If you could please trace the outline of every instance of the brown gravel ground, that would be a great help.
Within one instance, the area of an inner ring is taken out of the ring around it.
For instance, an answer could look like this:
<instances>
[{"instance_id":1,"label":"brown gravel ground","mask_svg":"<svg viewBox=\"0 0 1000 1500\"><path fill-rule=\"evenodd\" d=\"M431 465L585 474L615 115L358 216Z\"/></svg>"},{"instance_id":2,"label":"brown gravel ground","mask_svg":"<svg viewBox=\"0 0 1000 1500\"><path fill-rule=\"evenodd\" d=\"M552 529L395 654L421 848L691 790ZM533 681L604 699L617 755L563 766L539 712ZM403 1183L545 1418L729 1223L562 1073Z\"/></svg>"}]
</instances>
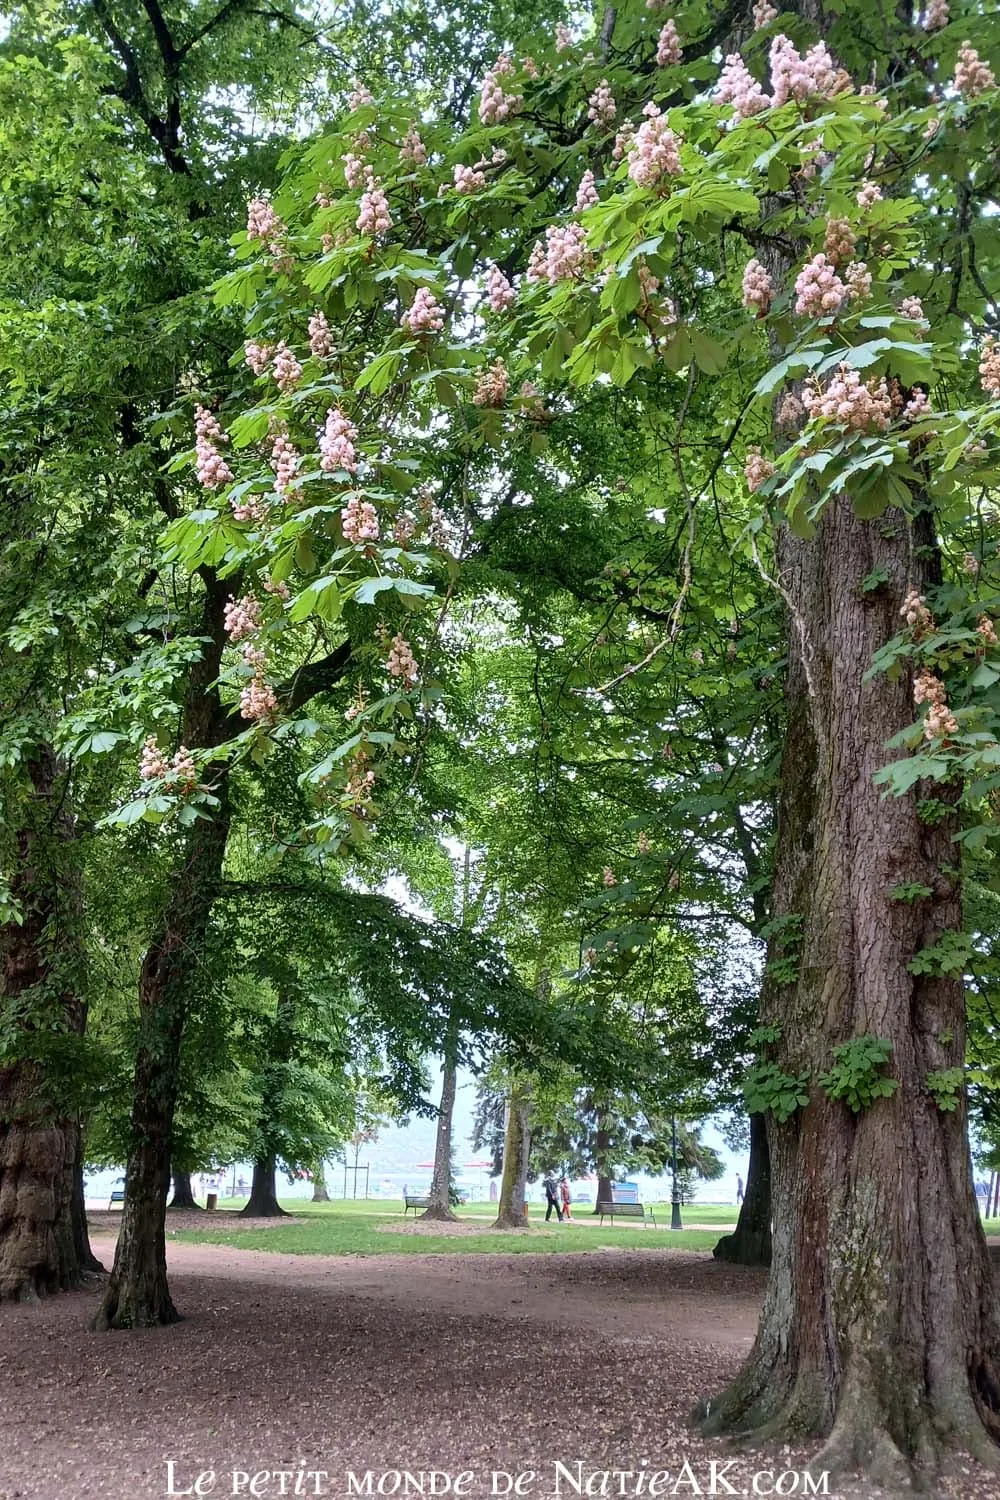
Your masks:
<instances>
[{"instance_id":1,"label":"brown gravel ground","mask_svg":"<svg viewBox=\"0 0 1000 1500\"><path fill-rule=\"evenodd\" d=\"M384 1476L382 1494L393 1494L395 1470L474 1471L464 1495L489 1496L492 1470L535 1475L522 1481L522 1500L576 1493L554 1479L557 1460L575 1471L668 1470L676 1477L659 1494L710 1495L710 1464L735 1457L721 1442L701 1443L686 1422L696 1399L721 1388L750 1346L763 1286L761 1273L720 1265L706 1255L661 1251L539 1255L303 1257L176 1242L169 1245L172 1293L186 1320L169 1330L97 1335L87 1330L99 1289L0 1311L0 1500L139 1500L169 1496L167 1461L174 1460L173 1494L189 1494L199 1472L213 1470L201 1494L347 1495L349 1471ZM737 1493L752 1494L755 1472L803 1469L808 1452L773 1449L740 1455L724 1476ZM970 1469L936 1492L945 1500L998 1500L1000 1483ZM646 1496L634 1477L623 1484L609 1476L602 1493ZM95 1234L95 1251L108 1262L114 1244ZM880 1492L862 1487L850 1493L875 1498Z\"/></svg>"}]
</instances>

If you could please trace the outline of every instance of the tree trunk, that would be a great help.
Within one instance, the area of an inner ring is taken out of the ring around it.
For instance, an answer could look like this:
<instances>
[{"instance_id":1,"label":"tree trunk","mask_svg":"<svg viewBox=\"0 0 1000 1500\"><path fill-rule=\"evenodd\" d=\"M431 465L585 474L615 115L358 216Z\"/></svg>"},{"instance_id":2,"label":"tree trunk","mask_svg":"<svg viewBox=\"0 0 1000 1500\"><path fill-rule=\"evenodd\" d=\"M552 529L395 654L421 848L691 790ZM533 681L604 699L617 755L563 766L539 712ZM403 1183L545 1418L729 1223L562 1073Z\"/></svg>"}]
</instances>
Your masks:
<instances>
[{"instance_id":1,"label":"tree trunk","mask_svg":"<svg viewBox=\"0 0 1000 1500\"><path fill-rule=\"evenodd\" d=\"M288 1215L278 1202L276 1186L276 1162L274 1154L254 1162L251 1190L249 1201L240 1212L241 1217L282 1217Z\"/></svg>"},{"instance_id":2,"label":"tree trunk","mask_svg":"<svg viewBox=\"0 0 1000 1500\"><path fill-rule=\"evenodd\" d=\"M73 1178L71 1210L74 1247L78 1264L83 1274L106 1275L106 1269L93 1253L90 1243L88 1226L86 1217L82 1149L83 1140L82 1133L78 1128Z\"/></svg>"},{"instance_id":3,"label":"tree trunk","mask_svg":"<svg viewBox=\"0 0 1000 1500\"><path fill-rule=\"evenodd\" d=\"M195 1199L190 1172L174 1168L172 1173L173 1185L173 1195L168 1205L168 1209L173 1210L203 1211Z\"/></svg>"},{"instance_id":4,"label":"tree trunk","mask_svg":"<svg viewBox=\"0 0 1000 1500\"><path fill-rule=\"evenodd\" d=\"M11 889L23 919L0 926L0 1017L14 1040L8 1065L0 1068L0 1300L23 1301L75 1287L89 1266L73 1216L74 1187L79 1149L78 1115L64 1104L71 1081L47 1060L60 1036L81 1037L86 1022L80 937L80 891L74 827L61 768L51 747L42 743L25 763L30 785L21 807L8 807L8 816L17 819L15 871ZM62 1054L62 1068L72 1066L71 1053Z\"/></svg>"},{"instance_id":5,"label":"tree trunk","mask_svg":"<svg viewBox=\"0 0 1000 1500\"><path fill-rule=\"evenodd\" d=\"M180 1057L187 1007L198 978L199 955L222 874L229 823L225 767L217 767L213 786L221 805L212 818L197 820L185 834L182 853L156 932L142 962L139 981L139 1039L135 1066L129 1152L122 1220L113 1269L94 1326L99 1329L155 1326L176 1321L179 1316L170 1298L166 1277L165 1214L169 1186L173 1120L180 1078ZM231 585L202 570L206 593L201 627L208 644L189 676L181 733L183 742L191 748L211 748L225 739L228 719L215 687L226 639L224 612Z\"/></svg>"},{"instance_id":6,"label":"tree trunk","mask_svg":"<svg viewBox=\"0 0 1000 1500\"><path fill-rule=\"evenodd\" d=\"M437 1128L434 1171L429 1196L429 1207L420 1217L426 1220L456 1221L457 1217L451 1208L450 1195L452 1160L452 1129L457 1080L457 1053L458 1033L455 1025L449 1024L443 1059L442 1087Z\"/></svg>"},{"instance_id":7,"label":"tree trunk","mask_svg":"<svg viewBox=\"0 0 1000 1500\"><path fill-rule=\"evenodd\" d=\"M325 1180L325 1164L321 1159L315 1166L313 1172L313 1192L312 1201L316 1203L326 1203L331 1201Z\"/></svg>"},{"instance_id":8,"label":"tree trunk","mask_svg":"<svg viewBox=\"0 0 1000 1500\"><path fill-rule=\"evenodd\" d=\"M607 1111L603 1106L597 1106L595 1112L596 1122L594 1162L598 1180L595 1202L593 1213L598 1214L598 1204L613 1200L613 1184L612 1165L609 1159L611 1146L611 1137L606 1127Z\"/></svg>"},{"instance_id":9,"label":"tree trunk","mask_svg":"<svg viewBox=\"0 0 1000 1500\"><path fill-rule=\"evenodd\" d=\"M750 1117L750 1158L745 1192L734 1232L721 1238L714 1248L712 1256L732 1263L750 1266L770 1266L772 1253L770 1157L765 1116L753 1113Z\"/></svg>"},{"instance_id":10,"label":"tree trunk","mask_svg":"<svg viewBox=\"0 0 1000 1500\"><path fill-rule=\"evenodd\" d=\"M526 1188L531 1142L531 1102L530 1087L524 1082L514 1082L510 1092L504 1144L503 1169L498 1214L493 1227L500 1229L514 1229L527 1227Z\"/></svg>"},{"instance_id":11,"label":"tree trunk","mask_svg":"<svg viewBox=\"0 0 1000 1500\"><path fill-rule=\"evenodd\" d=\"M898 509L873 522L857 520L846 498L829 502L811 543L782 536L778 561L793 617L787 688L790 714L782 767L774 910L786 959L796 963L792 982L766 985L762 1021L782 1027L769 1053L785 1073L808 1076L809 1104L782 1124L768 1120L774 1192L774 1239L771 1275L755 1346L743 1370L712 1408L707 1430L752 1431L756 1440L829 1435L815 1468L865 1472L873 1483L899 1487L934 1468L947 1449L967 1450L995 1465L1000 1431L1000 1337L987 1250L972 1191L964 1098L955 1111L940 1111L925 1084L929 1072L962 1066L966 1049L962 978L911 973L913 955L962 924L952 815L924 824L917 809L920 798L953 798L950 789L925 784L904 797L883 796L872 775L891 758L885 743L914 717L911 676L863 681L874 652L897 631L899 605L910 584L921 590L936 580L937 556L928 516L921 515L911 533ZM886 1070L897 1089L854 1114L845 1102L830 1100L818 1083L838 1045L862 1036L883 1038L893 1046ZM894 886L917 881L933 893L915 901L893 900ZM890 582L862 593L859 581L884 567Z\"/></svg>"}]
</instances>

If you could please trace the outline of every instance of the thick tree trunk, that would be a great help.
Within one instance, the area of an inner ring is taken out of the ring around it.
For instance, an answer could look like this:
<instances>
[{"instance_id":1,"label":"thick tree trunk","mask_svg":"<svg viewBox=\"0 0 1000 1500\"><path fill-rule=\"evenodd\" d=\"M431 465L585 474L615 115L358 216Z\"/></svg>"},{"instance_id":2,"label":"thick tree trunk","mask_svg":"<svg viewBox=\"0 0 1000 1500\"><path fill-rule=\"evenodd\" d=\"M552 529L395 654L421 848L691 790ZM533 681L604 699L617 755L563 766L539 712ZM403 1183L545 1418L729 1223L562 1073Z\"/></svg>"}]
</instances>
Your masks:
<instances>
[{"instance_id":1,"label":"thick tree trunk","mask_svg":"<svg viewBox=\"0 0 1000 1500\"><path fill-rule=\"evenodd\" d=\"M829 503L812 543L783 538L779 564L793 617L788 682L790 717L783 761L775 888L775 919L784 922L784 956L797 961L794 982L765 986L764 1022L782 1027L770 1054L786 1073L808 1076L809 1104L781 1125L768 1118L774 1194L774 1256L761 1324L749 1362L711 1410L708 1430L736 1429L771 1439L829 1435L814 1468L864 1471L873 1483L902 1488L914 1472L926 1476L947 1449L966 1449L995 1464L1000 1433L1000 1336L989 1259L972 1192L965 1106L942 1112L926 1087L929 1072L962 1066L966 1042L962 979L911 973L913 956L962 924L952 817L925 824L917 809L921 797L949 798L948 788L926 785L903 797L883 796L872 775L892 757L885 743L914 717L911 678L863 680L874 652L896 632L900 602L911 584L921 589L935 581L936 553L926 516L911 534L899 510L865 523L843 498ZM860 1036L883 1038L893 1046L887 1070L898 1088L858 1112L826 1096L818 1081L838 1045ZM931 895L911 902L892 898L894 887L911 881L927 886ZM858 582L884 567L889 581L877 590L860 591Z\"/></svg>"},{"instance_id":2,"label":"thick tree trunk","mask_svg":"<svg viewBox=\"0 0 1000 1500\"><path fill-rule=\"evenodd\" d=\"M23 1301L77 1286L92 1257L83 1258L79 1225L74 1224L74 1188L79 1150L78 1116L62 1103L70 1086L67 1076L54 1076L38 1047L58 1033L81 1036L87 1015L82 996L82 952L79 935L80 901L79 874L75 861L74 830L61 769L49 745L38 746L25 765L31 786L21 805L9 813L19 820L12 894L21 907L22 920L0 927L0 1017L15 1039L8 1066L0 1067L0 1300Z\"/></svg>"},{"instance_id":3,"label":"thick tree trunk","mask_svg":"<svg viewBox=\"0 0 1000 1500\"><path fill-rule=\"evenodd\" d=\"M420 1217L431 1220L455 1221L457 1217L451 1208L450 1197L452 1159L452 1129L457 1080L457 1028L449 1024L443 1059L442 1089L439 1109L435 1150L435 1161L428 1208Z\"/></svg>"},{"instance_id":4,"label":"thick tree trunk","mask_svg":"<svg viewBox=\"0 0 1000 1500\"><path fill-rule=\"evenodd\" d=\"M598 1205L604 1202L611 1201L613 1196L613 1184L612 1165L610 1161L611 1137L606 1127L607 1111L603 1106L598 1106L595 1111L596 1119L594 1162L598 1180L593 1214L598 1214Z\"/></svg>"},{"instance_id":5,"label":"thick tree trunk","mask_svg":"<svg viewBox=\"0 0 1000 1500\"><path fill-rule=\"evenodd\" d=\"M531 1140L531 1099L529 1085L515 1081L510 1090L504 1145L503 1170L497 1218L493 1226L498 1229L527 1228L526 1189Z\"/></svg>"},{"instance_id":6,"label":"thick tree trunk","mask_svg":"<svg viewBox=\"0 0 1000 1500\"><path fill-rule=\"evenodd\" d=\"M325 1164L321 1159L313 1169L313 1191L312 1202L326 1203L331 1201L325 1180Z\"/></svg>"},{"instance_id":7,"label":"thick tree trunk","mask_svg":"<svg viewBox=\"0 0 1000 1500\"><path fill-rule=\"evenodd\" d=\"M195 1200L190 1173L176 1168L172 1171L173 1189L173 1194L167 1209L174 1210L202 1211L200 1206Z\"/></svg>"},{"instance_id":8,"label":"thick tree trunk","mask_svg":"<svg viewBox=\"0 0 1000 1500\"><path fill-rule=\"evenodd\" d=\"M249 1201L240 1212L241 1217L280 1217L288 1215L278 1202L276 1184L276 1163L274 1154L254 1162L251 1190Z\"/></svg>"},{"instance_id":9,"label":"thick tree trunk","mask_svg":"<svg viewBox=\"0 0 1000 1500\"><path fill-rule=\"evenodd\" d=\"M750 1158L746 1187L736 1227L732 1233L721 1238L713 1249L713 1256L732 1263L750 1266L770 1266L772 1253L770 1156L765 1117L759 1113L750 1116Z\"/></svg>"},{"instance_id":10,"label":"thick tree trunk","mask_svg":"<svg viewBox=\"0 0 1000 1500\"><path fill-rule=\"evenodd\" d=\"M135 1065L130 1149L126 1172L125 1202L113 1269L94 1325L99 1329L141 1327L171 1323L179 1318L166 1285L165 1214L169 1186L173 1120L180 1078L180 1053L188 1004L197 979L199 954L221 878L229 826L224 767L215 776L215 792L221 803L213 818L197 820L186 833L182 855L154 936L142 962L139 981L140 1033ZM231 587L205 570L202 575L206 590L202 627L209 644L189 677L182 727L183 742L191 748L212 748L225 738L228 720L215 687L226 639L224 611Z\"/></svg>"},{"instance_id":11,"label":"thick tree trunk","mask_svg":"<svg viewBox=\"0 0 1000 1500\"><path fill-rule=\"evenodd\" d=\"M93 1253L90 1243L85 1204L82 1146L83 1142L82 1131L78 1130L73 1179L71 1210L74 1247L78 1265L83 1273L105 1275L106 1269Z\"/></svg>"}]
</instances>

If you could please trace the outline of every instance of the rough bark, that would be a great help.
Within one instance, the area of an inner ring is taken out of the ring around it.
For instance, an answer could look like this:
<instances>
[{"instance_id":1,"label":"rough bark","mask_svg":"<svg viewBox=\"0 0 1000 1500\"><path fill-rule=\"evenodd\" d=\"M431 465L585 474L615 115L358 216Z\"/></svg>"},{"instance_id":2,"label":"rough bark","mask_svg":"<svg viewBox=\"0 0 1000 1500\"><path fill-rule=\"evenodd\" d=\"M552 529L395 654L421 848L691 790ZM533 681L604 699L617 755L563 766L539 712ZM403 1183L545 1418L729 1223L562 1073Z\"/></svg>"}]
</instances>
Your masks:
<instances>
[{"instance_id":1,"label":"rough bark","mask_svg":"<svg viewBox=\"0 0 1000 1500\"><path fill-rule=\"evenodd\" d=\"M173 1195L167 1207L171 1210L202 1211L200 1205L196 1202L190 1173L174 1167L172 1172L173 1188Z\"/></svg>"},{"instance_id":2,"label":"rough bark","mask_svg":"<svg viewBox=\"0 0 1000 1500\"><path fill-rule=\"evenodd\" d=\"M325 1164L321 1159L315 1166L313 1172L313 1202L326 1203L331 1201L325 1179Z\"/></svg>"},{"instance_id":3,"label":"rough bark","mask_svg":"<svg viewBox=\"0 0 1000 1500\"><path fill-rule=\"evenodd\" d=\"M606 1127L607 1111L602 1105L598 1105L595 1111L596 1121L594 1162L598 1181L593 1213L598 1213L598 1205L613 1199L613 1177L609 1158L611 1147L611 1137Z\"/></svg>"},{"instance_id":4,"label":"rough bark","mask_svg":"<svg viewBox=\"0 0 1000 1500\"><path fill-rule=\"evenodd\" d=\"M25 765L31 789L17 812L16 865L11 892L21 908L22 921L0 927L0 1007L17 1040L8 1064L0 1068L0 1300L23 1301L77 1286L92 1257L82 1255L85 1237L73 1209L79 1150L79 1117L64 1104L69 1085L48 1059L53 1038L82 1035L85 1025L79 928L80 889L73 845L75 833L62 772L52 748L42 743Z\"/></svg>"},{"instance_id":5,"label":"rough bark","mask_svg":"<svg viewBox=\"0 0 1000 1500\"><path fill-rule=\"evenodd\" d=\"M500 1198L494 1227L498 1229L527 1228L526 1189L531 1141L531 1098L529 1084L516 1081L512 1086L509 1098L505 1134Z\"/></svg>"},{"instance_id":6,"label":"rough bark","mask_svg":"<svg viewBox=\"0 0 1000 1500\"><path fill-rule=\"evenodd\" d=\"M873 653L897 631L899 604L911 584L921 590L936 580L936 553L929 517L919 516L912 532L900 511L861 522L845 498L829 503L812 542L783 537L778 562L793 617L788 679L789 724L783 760L775 885L775 917L795 919L784 928L785 954L798 960L794 982L765 986L764 1022L782 1027L771 1055L788 1074L808 1074L809 1104L782 1124L768 1123L774 1192L773 1261L761 1323L752 1355L732 1385L711 1408L708 1430L742 1430L770 1439L829 1435L814 1468L865 1472L873 1483L900 1488L932 1471L949 1450L967 1450L995 1464L1000 1433L1000 1335L987 1250L973 1195L964 1102L954 1112L939 1111L925 1083L930 1072L962 1065L966 1046L962 979L911 973L913 955L962 925L952 816L930 826L918 814L920 798L949 796L941 786L920 786L904 797L883 796L872 776L890 757L884 746L913 716L911 679L864 681ZM828 1098L818 1083L836 1046L860 1035L891 1042L889 1070L897 1091L858 1112ZM917 901L893 900L893 888L908 881L925 885L933 894ZM863 593L859 582L884 567L889 583Z\"/></svg>"},{"instance_id":7,"label":"rough bark","mask_svg":"<svg viewBox=\"0 0 1000 1500\"><path fill-rule=\"evenodd\" d=\"M165 1215L169 1187L173 1121L179 1085L181 1047L188 1004L197 980L198 957L221 880L229 823L224 766L218 768L214 788L221 804L213 818L195 821L184 837L181 854L157 928L141 964L138 995L140 1032L135 1064L129 1152L121 1229L112 1272L94 1325L99 1329L141 1327L172 1323L179 1317L170 1297L166 1276ZM215 686L226 638L224 610L231 586L203 570L205 597L201 630L208 642L189 678L181 731L183 742L193 748L211 748L223 742L229 725Z\"/></svg>"},{"instance_id":8,"label":"rough bark","mask_svg":"<svg viewBox=\"0 0 1000 1500\"><path fill-rule=\"evenodd\" d=\"M288 1215L278 1202L276 1184L276 1161L273 1154L255 1161L250 1196L248 1202L240 1212L241 1217L280 1217Z\"/></svg>"},{"instance_id":9,"label":"rough bark","mask_svg":"<svg viewBox=\"0 0 1000 1500\"><path fill-rule=\"evenodd\" d=\"M721 1238L713 1249L713 1257L733 1263L750 1266L770 1266L772 1252L771 1207L771 1179L770 1158L765 1117L759 1113L750 1116L750 1156L746 1187L736 1227L732 1233Z\"/></svg>"},{"instance_id":10,"label":"rough bark","mask_svg":"<svg viewBox=\"0 0 1000 1500\"><path fill-rule=\"evenodd\" d=\"M81 1273L89 1275L106 1275L106 1269L93 1253L90 1243L85 1204L82 1146L83 1142L82 1132L77 1130L77 1146L74 1167L71 1209L74 1250Z\"/></svg>"},{"instance_id":11,"label":"rough bark","mask_svg":"<svg viewBox=\"0 0 1000 1500\"><path fill-rule=\"evenodd\" d=\"M451 1208L450 1197L452 1154L452 1129L457 1080L457 1055L458 1033L455 1024L449 1024L445 1042L441 1091L435 1148L435 1162L427 1210L419 1217L429 1220L455 1221L457 1217Z\"/></svg>"}]
</instances>

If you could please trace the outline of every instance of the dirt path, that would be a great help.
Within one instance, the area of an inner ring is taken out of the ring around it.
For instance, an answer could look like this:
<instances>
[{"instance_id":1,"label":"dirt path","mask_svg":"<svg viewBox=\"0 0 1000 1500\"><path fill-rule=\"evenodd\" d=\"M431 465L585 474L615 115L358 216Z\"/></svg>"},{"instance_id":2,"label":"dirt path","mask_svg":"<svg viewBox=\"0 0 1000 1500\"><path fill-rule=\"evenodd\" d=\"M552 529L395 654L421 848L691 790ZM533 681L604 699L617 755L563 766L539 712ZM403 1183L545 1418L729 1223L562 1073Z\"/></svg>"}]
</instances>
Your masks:
<instances>
[{"instance_id":1,"label":"dirt path","mask_svg":"<svg viewBox=\"0 0 1000 1500\"><path fill-rule=\"evenodd\" d=\"M668 1470L677 1478L685 1459L701 1490L682 1480L659 1494L709 1494L710 1464L733 1457L721 1443L700 1443L687 1423L696 1400L719 1390L735 1371L753 1333L763 1276L679 1251L313 1258L175 1242L169 1246L172 1291L186 1321L166 1330L101 1336L87 1330L99 1290L0 1311L0 1500L141 1500L191 1493L200 1473L202 1495L349 1495L349 1473L374 1472L372 1493L413 1495L396 1471L472 1472L462 1496L503 1495L507 1480L492 1481L493 1470L523 1476L520 1500L576 1495L554 1466L560 1462L598 1494L637 1494L600 1475L617 1470ZM738 1493L751 1493L754 1472L800 1469L807 1454L785 1451L741 1456L725 1477ZM967 1500L996 1493L969 1480L965 1488L940 1492ZM97 1234L94 1247L107 1259L112 1242Z\"/></svg>"}]
</instances>

